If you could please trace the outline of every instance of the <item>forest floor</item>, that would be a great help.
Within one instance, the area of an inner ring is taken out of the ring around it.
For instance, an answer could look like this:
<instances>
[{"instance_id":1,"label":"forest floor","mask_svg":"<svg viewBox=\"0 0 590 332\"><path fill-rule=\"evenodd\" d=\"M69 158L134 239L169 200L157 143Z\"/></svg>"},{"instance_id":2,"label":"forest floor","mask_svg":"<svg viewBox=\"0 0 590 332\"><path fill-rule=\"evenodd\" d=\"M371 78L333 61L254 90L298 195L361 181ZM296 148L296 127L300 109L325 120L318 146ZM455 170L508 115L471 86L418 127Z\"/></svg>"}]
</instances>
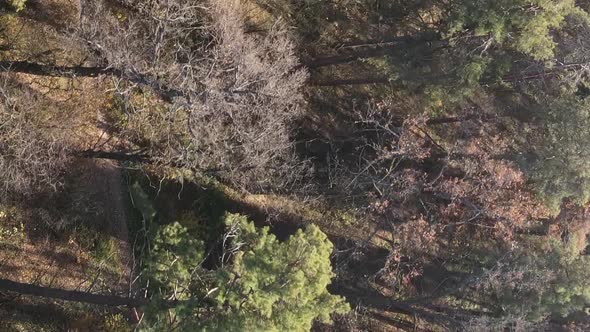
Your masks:
<instances>
[{"instance_id":1,"label":"forest floor","mask_svg":"<svg viewBox=\"0 0 590 332\"><path fill-rule=\"evenodd\" d=\"M120 294L125 296L129 293L134 264L128 226L130 203L124 181L124 172L118 163L106 160L80 159L73 165L75 178L68 179L66 198L70 205L79 201L87 210L85 220L64 220L64 232L50 230L42 215L55 215L55 211L47 211L42 207L34 211L20 211L0 206L0 278L66 289ZM316 224L332 239L344 265L355 253L347 251L352 242L365 243L366 247L381 248L388 242L370 223L365 223L356 211L340 210L313 199L305 201L288 196L247 194L216 182L213 188L221 193L227 203L223 211L245 214L259 225L269 225L273 233L283 239L310 222ZM60 49L55 46L69 44L58 31L68 24L75 24L79 1L71 0L31 1L29 7L20 15L3 18L2 26L9 37L9 50L0 54L7 58L68 65L83 63L86 55L74 45L67 49ZM108 82L95 79L70 79L39 77L18 73L17 79L34 90L35 94L48 100L50 116L60 116L75 120L76 128L71 134L78 143L80 150L95 148L106 150L118 144L109 140L108 129L100 127L109 103ZM0 299L0 331L63 330L89 331L103 323L100 316L91 314L85 306L24 298ZM159 212L183 204L173 200L182 196L188 206L192 206L200 199L215 199L198 192L185 191L181 194L183 186L171 185L167 196L158 192ZM265 11L253 6L251 24L258 25L267 20ZM312 122L325 124L334 122L321 118ZM56 211L67 219L66 211ZM321 131L338 133L337 129L329 130ZM168 212L174 218L180 213ZM217 202L204 202L209 206ZM357 273L364 273L360 267Z\"/></svg>"},{"instance_id":2,"label":"forest floor","mask_svg":"<svg viewBox=\"0 0 590 332\"><path fill-rule=\"evenodd\" d=\"M64 203L62 209L47 209L41 197L36 208L23 210L16 206L0 206L0 278L70 290L79 290L128 296L133 262L131 249L129 245L126 212L128 202L121 169L117 163L105 160L91 160L79 159L70 166L76 176L67 179L63 192L58 192L59 199ZM65 42L58 32L63 26L76 20L79 1L66 0L30 1L26 10L17 16L3 15L1 25L7 38L1 42L7 46L2 56L39 62L76 63L84 58L84 53L59 48ZM33 96L45 101L47 117L60 117L75 124L75 130L69 134L82 150L98 144L109 144L108 134L99 126L106 103L106 84L100 80L75 78L71 79L43 77L21 74L12 74L15 80L29 87ZM103 323L104 318L81 305L21 297L0 296L0 331L34 331L65 330L88 331L94 330ZM67 210L85 206L84 217L74 220Z\"/></svg>"}]
</instances>

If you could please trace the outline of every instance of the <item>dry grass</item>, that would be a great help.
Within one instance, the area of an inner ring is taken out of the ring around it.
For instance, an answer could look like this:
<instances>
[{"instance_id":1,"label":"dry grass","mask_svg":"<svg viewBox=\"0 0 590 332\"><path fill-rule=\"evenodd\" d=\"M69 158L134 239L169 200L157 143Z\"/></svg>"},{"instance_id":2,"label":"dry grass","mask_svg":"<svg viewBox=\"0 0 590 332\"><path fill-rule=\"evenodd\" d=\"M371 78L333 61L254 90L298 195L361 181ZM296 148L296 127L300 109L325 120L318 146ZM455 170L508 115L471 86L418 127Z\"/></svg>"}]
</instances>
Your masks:
<instances>
[{"instance_id":1,"label":"dry grass","mask_svg":"<svg viewBox=\"0 0 590 332\"><path fill-rule=\"evenodd\" d=\"M216 188L221 192L236 206L243 212L257 219L258 222L266 222L278 229L282 227L289 229L300 227L312 223L318 226L333 240L344 239L361 242L368 241L368 245L380 247L386 244L377 236L372 236L374 229L372 225L363 221L352 211L344 211L335 209L315 200L303 200L297 197L273 194L253 194L243 193L223 184L215 183Z\"/></svg>"},{"instance_id":2,"label":"dry grass","mask_svg":"<svg viewBox=\"0 0 590 332\"><path fill-rule=\"evenodd\" d=\"M59 33L56 28L39 19L37 13L33 11L33 8L28 8L25 12L18 15L6 14L0 16L0 25L1 29L0 38L0 44L2 48L0 59L5 60L24 60L53 63L57 65L61 65L82 64L87 57L87 55L82 47L76 41L65 34ZM50 1L43 0L38 3L45 3Z\"/></svg>"},{"instance_id":3,"label":"dry grass","mask_svg":"<svg viewBox=\"0 0 590 332\"><path fill-rule=\"evenodd\" d=\"M79 221L59 220L57 225L49 215L46 220L40 217L44 212L34 207L25 209L0 207L0 229L9 229L8 233L0 243L0 278L72 290L127 293L128 289L129 260L125 219L124 215L120 171L116 165L105 161L77 160L68 168L68 193L57 192L64 207L73 206L79 198L93 198L91 211L81 211L90 232L104 232L100 237L93 237L92 241L102 241L100 246L89 247L84 241L84 235ZM109 81L95 78L57 78L36 76L24 74L10 74L11 78L29 89L39 100L38 115L44 122L52 124L50 130L67 135L72 150L82 150L100 146L107 149L114 144L104 132L102 122L108 95ZM0 56L1 60L22 60L60 65L75 65L84 64L85 50L57 31L77 21L77 1L70 0L31 1L27 9L18 15L3 15L0 19L1 34L0 43L4 49ZM52 308L58 311L64 305L50 301L37 307L35 299L25 297L0 307L0 321L12 323L0 325L0 330L63 330L63 326L57 327L50 323L60 317L43 315L43 311ZM74 311L65 313L63 319L67 321L79 315ZM65 214L65 211L49 211L53 214Z\"/></svg>"}]
</instances>

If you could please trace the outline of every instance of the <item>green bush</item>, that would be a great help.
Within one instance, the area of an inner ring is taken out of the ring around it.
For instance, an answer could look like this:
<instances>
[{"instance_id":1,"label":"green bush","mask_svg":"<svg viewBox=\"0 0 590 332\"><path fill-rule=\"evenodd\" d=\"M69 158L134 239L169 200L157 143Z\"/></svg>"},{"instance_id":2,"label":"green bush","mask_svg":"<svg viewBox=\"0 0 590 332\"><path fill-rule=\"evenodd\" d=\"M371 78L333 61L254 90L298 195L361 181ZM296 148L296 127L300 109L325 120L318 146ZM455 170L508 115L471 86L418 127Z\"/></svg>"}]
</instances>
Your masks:
<instances>
[{"instance_id":1,"label":"green bush","mask_svg":"<svg viewBox=\"0 0 590 332\"><path fill-rule=\"evenodd\" d=\"M8 3L17 13L25 8L26 0L8 0Z\"/></svg>"}]
</instances>

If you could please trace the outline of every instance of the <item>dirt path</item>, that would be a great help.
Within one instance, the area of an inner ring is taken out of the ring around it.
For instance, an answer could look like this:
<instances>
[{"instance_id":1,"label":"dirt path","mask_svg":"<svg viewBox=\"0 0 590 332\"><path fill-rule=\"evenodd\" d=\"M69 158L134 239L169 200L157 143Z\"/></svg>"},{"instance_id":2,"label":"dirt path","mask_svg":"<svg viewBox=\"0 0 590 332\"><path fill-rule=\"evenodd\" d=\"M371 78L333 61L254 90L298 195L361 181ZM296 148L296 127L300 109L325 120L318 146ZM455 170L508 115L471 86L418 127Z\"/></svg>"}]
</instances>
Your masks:
<instances>
[{"instance_id":1,"label":"dirt path","mask_svg":"<svg viewBox=\"0 0 590 332\"><path fill-rule=\"evenodd\" d=\"M87 188L96 192L99 205L102 209L101 213L102 225L104 232L108 234L115 243L118 269L121 273L121 279L117 288L121 290L129 290L133 263L132 250L129 240L127 224L126 208L124 194L122 170L117 163L106 160L93 160L92 173L92 179L89 183L93 188Z\"/></svg>"}]
</instances>

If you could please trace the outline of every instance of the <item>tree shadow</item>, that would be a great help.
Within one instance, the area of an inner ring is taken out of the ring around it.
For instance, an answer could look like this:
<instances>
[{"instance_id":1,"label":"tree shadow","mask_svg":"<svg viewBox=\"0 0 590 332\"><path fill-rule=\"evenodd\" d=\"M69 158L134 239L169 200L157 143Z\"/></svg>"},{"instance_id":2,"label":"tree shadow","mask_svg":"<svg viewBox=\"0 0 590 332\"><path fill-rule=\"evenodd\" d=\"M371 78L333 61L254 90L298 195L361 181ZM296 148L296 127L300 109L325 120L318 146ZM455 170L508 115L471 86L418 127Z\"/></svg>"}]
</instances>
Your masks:
<instances>
[{"instance_id":1,"label":"tree shadow","mask_svg":"<svg viewBox=\"0 0 590 332\"><path fill-rule=\"evenodd\" d=\"M30 303L28 297L21 297L15 298L8 294L0 294L0 321L3 321L2 316L6 315L4 323L0 323L0 327L2 327L3 331L8 331L9 326L3 325L9 321L14 325L28 326L33 325L48 327L53 327L57 329L65 329L68 323L71 318L71 314L65 309L61 307L45 301L34 300ZM15 327L14 331L19 331L20 329Z\"/></svg>"},{"instance_id":2,"label":"tree shadow","mask_svg":"<svg viewBox=\"0 0 590 332\"><path fill-rule=\"evenodd\" d=\"M450 270L442 264L437 264L433 262L423 266L421 275L418 277L413 279L412 282L420 297L429 297L436 298L445 295L449 290L453 291L457 291L456 287L459 287L462 281L468 280L471 275L469 273L454 271Z\"/></svg>"},{"instance_id":3,"label":"tree shadow","mask_svg":"<svg viewBox=\"0 0 590 332\"><path fill-rule=\"evenodd\" d=\"M204 185L189 181L180 182L166 179L158 182L155 177L143 177L142 187L147 189L149 195L152 199L158 215L158 223L165 224L177 221L184 221L186 227L193 231L210 233L203 240L210 241L215 241L223 234L225 226L223 223L226 213L235 213L245 215L259 227L268 226L271 232L280 240L286 239L304 225L304 221L301 217L286 213L282 213L262 208L254 204L250 204L237 198L228 196L215 186ZM194 218L193 224L189 219Z\"/></svg>"},{"instance_id":4,"label":"tree shadow","mask_svg":"<svg viewBox=\"0 0 590 332\"><path fill-rule=\"evenodd\" d=\"M71 0L64 1L46 0L28 0L25 9L21 14L25 18L48 25L59 31L70 27L78 21L78 5L79 1Z\"/></svg>"}]
</instances>

